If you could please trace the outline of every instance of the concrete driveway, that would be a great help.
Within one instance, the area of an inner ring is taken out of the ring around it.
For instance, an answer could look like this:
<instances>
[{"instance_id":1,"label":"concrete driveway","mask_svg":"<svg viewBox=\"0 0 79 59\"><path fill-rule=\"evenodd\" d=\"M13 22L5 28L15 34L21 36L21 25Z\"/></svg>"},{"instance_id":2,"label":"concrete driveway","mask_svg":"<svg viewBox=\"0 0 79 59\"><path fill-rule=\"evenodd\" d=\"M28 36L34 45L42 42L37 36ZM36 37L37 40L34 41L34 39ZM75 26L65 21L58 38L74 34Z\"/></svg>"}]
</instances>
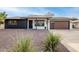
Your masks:
<instances>
[{"instance_id":1,"label":"concrete driveway","mask_svg":"<svg viewBox=\"0 0 79 59\"><path fill-rule=\"evenodd\" d=\"M79 52L79 30L77 29L78 30L74 29L76 30L50 30L50 32L61 36L61 42L69 51L74 52Z\"/></svg>"}]
</instances>

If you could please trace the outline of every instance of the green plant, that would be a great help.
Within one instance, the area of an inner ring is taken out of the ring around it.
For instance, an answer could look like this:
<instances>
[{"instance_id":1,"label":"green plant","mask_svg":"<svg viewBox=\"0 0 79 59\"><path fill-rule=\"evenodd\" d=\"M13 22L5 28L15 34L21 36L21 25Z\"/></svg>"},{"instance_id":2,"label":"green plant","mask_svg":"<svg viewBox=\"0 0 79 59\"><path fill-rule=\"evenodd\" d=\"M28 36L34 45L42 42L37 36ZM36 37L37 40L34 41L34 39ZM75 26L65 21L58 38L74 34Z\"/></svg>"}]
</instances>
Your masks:
<instances>
[{"instance_id":1,"label":"green plant","mask_svg":"<svg viewBox=\"0 0 79 59\"><path fill-rule=\"evenodd\" d=\"M3 21L6 19L7 15L6 12L0 12L0 24L4 22Z\"/></svg>"},{"instance_id":2,"label":"green plant","mask_svg":"<svg viewBox=\"0 0 79 59\"><path fill-rule=\"evenodd\" d=\"M45 42L44 51L47 51L51 52L56 51L56 48L60 40L60 36L51 34L49 34Z\"/></svg>"},{"instance_id":3,"label":"green plant","mask_svg":"<svg viewBox=\"0 0 79 59\"><path fill-rule=\"evenodd\" d=\"M12 50L15 52L28 52L32 51L31 40L32 39L27 38L29 39L25 38L24 39L20 39L17 43L15 48Z\"/></svg>"}]
</instances>

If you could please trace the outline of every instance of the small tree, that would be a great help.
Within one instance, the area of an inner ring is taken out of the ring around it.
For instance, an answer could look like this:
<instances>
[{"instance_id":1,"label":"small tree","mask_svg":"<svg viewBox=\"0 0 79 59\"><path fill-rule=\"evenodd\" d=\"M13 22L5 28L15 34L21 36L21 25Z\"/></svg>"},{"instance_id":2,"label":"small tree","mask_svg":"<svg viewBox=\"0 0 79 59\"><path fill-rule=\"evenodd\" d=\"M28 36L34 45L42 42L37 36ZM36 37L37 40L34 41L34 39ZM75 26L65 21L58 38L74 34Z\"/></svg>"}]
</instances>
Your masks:
<instances>
[{"instance_id":1,"label":"small tree","mask_svg":"<svg viewBox=\"0 0 79 59\"><path fill-rule=\"evenodd\" d=\"M0 25L5 22L3 21L5 20L7 16L6 12L0 12Z\"/></svg>"}]
</instances>

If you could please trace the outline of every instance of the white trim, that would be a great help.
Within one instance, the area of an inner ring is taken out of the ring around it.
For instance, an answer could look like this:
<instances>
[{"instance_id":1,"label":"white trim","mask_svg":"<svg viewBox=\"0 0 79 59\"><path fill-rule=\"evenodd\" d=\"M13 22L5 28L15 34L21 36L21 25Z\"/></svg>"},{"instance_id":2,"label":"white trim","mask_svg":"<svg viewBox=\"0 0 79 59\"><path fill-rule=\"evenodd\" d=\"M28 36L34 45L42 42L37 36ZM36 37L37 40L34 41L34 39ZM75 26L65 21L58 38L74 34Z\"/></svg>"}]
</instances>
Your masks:
<instances>
[{"instance_id":1,"label":"white trim","mask_svg":"<svg viewBox=\"0 0 79 59\"><path fill-rule=\"evenodd\" d=\"M50 20L48 20L48 30L50 30Z\"/></svg>"},{"instance_id":2,"label":"white trim","mask_svg":"<svg viewBox=\"0 0 79 59\"><path fill-rule=\"evenodd\" d=\"M27 21L27 29L29 29L29 18Z\"/></svg>"},{"instance_id":3,"label":"white trim","mask_svg":"<svg viewBox=\"0 0 79 59\"><path fill-rule=\"evenodd\" d=\"M69 25L70 23L69 29L73 29L72 25L73 25L72 21L70 21Z\"/></svg>"},{"instance_id":4,"label":"white trim","mask_svg":"<svg viewBox=\"0 0 79 59\"><path fill-rule=\"evenodd\" d=\"M44 26L35 26L35 21L33 19L33 29L45 29L46 22L44 22Z\"/></svg>"}]
</instances>

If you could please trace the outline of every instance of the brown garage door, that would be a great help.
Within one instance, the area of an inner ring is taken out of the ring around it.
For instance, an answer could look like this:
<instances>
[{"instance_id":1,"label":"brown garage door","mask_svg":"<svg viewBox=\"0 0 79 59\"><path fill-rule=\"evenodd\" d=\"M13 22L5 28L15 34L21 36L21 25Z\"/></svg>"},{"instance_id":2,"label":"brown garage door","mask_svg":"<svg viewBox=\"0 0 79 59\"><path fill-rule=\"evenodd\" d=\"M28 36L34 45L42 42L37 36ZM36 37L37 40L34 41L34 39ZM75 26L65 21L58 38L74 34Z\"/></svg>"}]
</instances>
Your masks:
<instances>
[{"instance_id":1,"label":"brown garage door","mask_svg":"<svg viewBox=\"0 0 79 59\"><path fill-rule=\"evenodd\" d=\"M55 21L55 22L50 24L50 28L53 29L69 29L69 21Z\"/></svg>"}]
</instances>

